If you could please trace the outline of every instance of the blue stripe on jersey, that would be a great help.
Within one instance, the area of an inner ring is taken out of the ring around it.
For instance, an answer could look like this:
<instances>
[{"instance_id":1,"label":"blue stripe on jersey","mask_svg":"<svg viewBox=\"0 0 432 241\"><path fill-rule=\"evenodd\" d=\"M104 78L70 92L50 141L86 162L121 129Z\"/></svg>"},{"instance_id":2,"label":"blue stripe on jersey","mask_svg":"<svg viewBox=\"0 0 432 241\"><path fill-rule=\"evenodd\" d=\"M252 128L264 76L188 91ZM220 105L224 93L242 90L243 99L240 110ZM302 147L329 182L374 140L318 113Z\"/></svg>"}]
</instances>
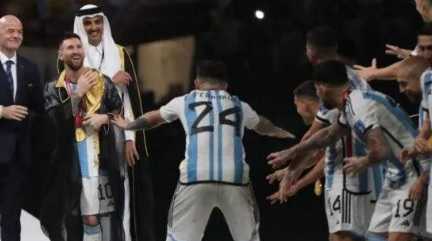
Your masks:
<instances>
[{"instance_id":1,"label":"blue stripe on jersey","mask_svg":"<svg viewBox=\"0 0 432 241\"><path fill-rule=\"evenodd\" d=\"M243 169L243 150L241 136L241 130L238 130L242 127L243 119L243 112L240 100L235 96L233 99L235 107L239 108L239 110L236 114L236 121L238 124L235 128L237 129L233 132L234 134L234 151L235 171L235 175L234 182L237 183L242 183L244 170Z\"/></svg>"},{"instance_id":2,"label":"blue stripe on jersey","mask_svg":"<svg viewBox=\"0 0 432 241\"><path fill-rule=\"evenodd\" d=\"M217 177L219 181L222 181L223 177L223 172L222 174L223 168L223 141L222 130L222 126L219 120L218 129L217 127L218 135L218 161L217 159L218 167L218 175ZM216 96L217 94L216 99L218 111L217 113L221 113L223 110L222 103L221 105L220 91L217 91Z\"/></svg>"},{"instance_id":3,"label":"blue stripe on jersey","mask_svg":"<svg viewBox=\"0 0 432 241\"><path fill-rule=\"evenodd\" d=\"M408 130L412 137L415 138L419 132L415 129L411 120L408 115L404 112L395 104L389 103L388 97L384 95L372 91L368 91L363 93L363 97L367 99L371 99L381 104L391 113L403 124L406 130ZM399 170L397 183L398 182L400 183L405 181L406 177L405 169L401 162L395 157L388 160L390 162ZM395 181L397 180L392 180Z\"/></svg>"},{"instance_id":4,"label":"blue stripe on jersey","mask_svg":"<svg viewBox=\"0 0 432 241\"><path fill-rule=\"evenodd\" d=\"M419 129L422 128L424 119L424 115L425 117L422 105L420 103L419 112L418 123L418 127Z\"/></svg>"},{"instance_id":5,"label":"blue stripe on jersey","mask_svg":"<svg viewBox=\"0 0 432 241\"><path fill-rule=\"evenodd\" d=\"M365 81L359 78L359 77L354 70L350 67L346 67L349 80L350 86L354 89L366 90L371 89L370 85Z\"/></svg>"},{"instance_id":6,"label":"blue stripe on jersey","mask_svg":"<svg viewBox=\"0 0 432 241\"><path fill-rule=\"evenodd\" d=\"M197 144L198 146L197 139L197 135L190 135L193 123L197 117L196 113L195 108L189 108L189 105L195 102L196 92L191 93L185 96L185 108L184 106L186 120L187 122L189 134L189 143L187 147L188 156L187 165L187 174L188 182L192 182L197 181Z\"/></svg>"},{"instance_id":7,"label":"blue stripe on jersey","mask_svg":"<svg viewBox=\"0 0 432 241\"><path fill-rule=\"evenodd\" d=\"M85 139L84 141L83 141L76 143L77 148L79 157L81 174L82 177L89 177L90 174L89 173L88 167L89 163L87 149L87 143Z\"/></svg>"},{"instance_id":8,"label":"blue stripe on jersey","mask_svg":"<svg viewBox=\"0 0 432 241\"><path fill-rule=\"evenodd\" d=\"M209 132L209 174L210 180L214 180L214 137L214 132ZM216 110L212 109L209 114L209 126L213 126L213 128L215 124L214 119L214 115L215 111ZM210 91L211 96L213 96L213 91ZM212 107L216 106L215 105L212 102ZM210 101L212 101L213 102L212 97Z\"/></svg>"},{"instance_id":9,"label":"blue stripe on jersey","mask_svg":"<svg viewBox=\"0 0 432 241\"><path fill-rule=\"evenodd\" d=\"M358 175L359 181L359 192L365 192L370 191L369 188L368 183L369 173L369 169L366 169L366 170L362 172ZM367 154L366 151L366 146L358 140L356 138L352 137L353 138L354 146L354 151L353 156L364 156Z\"/></svg>"},{"instance_id":10,"label":"blue stripe on jersey","mask_svg":"<svg viewBox=\"0 0 432 241\"><path fill-rule=\"evenodd\" d=\"M374 165L372 166L373 174L373 178L375 190L375 192L377 196L376 198L378 198L379 194L381 191L383 182L384 170L383 166L379 164L380 165Z\"/></svg>"},{"instance_id":11,"label":"blue stripe on jersey","mask_svg":"<svg viewBox=\"0 0 432 241\"><path fill-rule=\"evenodd\" d=\"M406 130L408 130L412 137L416 137L418 133L419 132L415 129L413 124L411 120L407 114L395 104L391 104L388 99L389 97L386 96L373 91L365 91L367 92L363 92L363 97L366 99L371 99L383 105L391 113L403 124Z\"/></svg>"},{"instance_id":12,"label":"blue stripe on jersey","mask_svg":"<svg viewBox=\"0 0 432 241\"><path fill-rule=\"evenodd\" d=\"M336 148L336 144L334 144L327 147L328 156L328 160L326 164L326 174L325 172L326 186L327 188L331 188L333 184L334 174L336 167L336 159L338 154Z\"/></svg>"}]
</instances>

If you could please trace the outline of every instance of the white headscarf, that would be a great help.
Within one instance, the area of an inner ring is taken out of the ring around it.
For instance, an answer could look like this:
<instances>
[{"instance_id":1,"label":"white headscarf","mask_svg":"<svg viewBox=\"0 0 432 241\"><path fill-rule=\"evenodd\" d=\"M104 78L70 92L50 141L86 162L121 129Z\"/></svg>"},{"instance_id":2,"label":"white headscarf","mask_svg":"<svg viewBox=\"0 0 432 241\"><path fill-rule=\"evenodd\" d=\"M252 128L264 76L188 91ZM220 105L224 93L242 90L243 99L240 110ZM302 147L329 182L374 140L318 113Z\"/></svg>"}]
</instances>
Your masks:
<instances>
[{"instance_id":1,"label":"white headscarf","mask_svg":"<svg viewBox=\"0 0 432 241\"><path fill-rule=\"evenodd\" d=\"M106 16L101 12L96 13L87 15L80 16L76 16L74 22L74 33L80 36L85 51L85 55L84 66L92 68L99 68L100 63L96 63L96 60L94 60L89 52L90 43L88 41L88 37L83 24L83 19L87 17L103 16L103 29L102 38L101 42L103 50L103 57L102 62L100 66L100 71L104 74L111 78L121 69L121 62L118 48L112 37L110 25L108 20ZM97 9L99 6L88 4L84 6L79 10Z\"/></svg>"}]
</instances>

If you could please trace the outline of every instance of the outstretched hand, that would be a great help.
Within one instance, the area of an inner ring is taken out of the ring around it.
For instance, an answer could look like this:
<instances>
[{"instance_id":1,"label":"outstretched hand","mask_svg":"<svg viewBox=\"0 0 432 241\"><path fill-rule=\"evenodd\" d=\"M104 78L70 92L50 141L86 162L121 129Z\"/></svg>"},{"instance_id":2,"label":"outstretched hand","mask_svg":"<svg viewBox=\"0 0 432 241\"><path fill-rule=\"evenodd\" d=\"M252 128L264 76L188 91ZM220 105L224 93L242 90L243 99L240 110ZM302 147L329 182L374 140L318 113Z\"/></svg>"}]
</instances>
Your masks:
<instances>
[{"instance_id":1,"label":"outstretched hand","mask_svg":"<svg viewBox=\"0 0 432 241\"><path fill-rule=\"evenodd\" d=\"M367 81L371 81L375 78L374 75L377 70L377 67L376 58L373 58L370 66L354 65L354 67L359 77Z\"/></svg>"},{"instance_id":2,"label":"outstretched hand","mask_svg":"<svg viewBox=\"0 0 432 241\"><path fill-rule=\"evenodd\" d=\"M117 126L122 129L126 129L127 126L129 122L125 119L119 115L116 115L112 121L112 123L116 125Z\"/></svg>"},{"instance_id":3,"label":"outstretched hand","mask_svg":"<svg viewBox=\"0 0 432 241\"><path fill-rule=\"evenodd\" d=\"M273 169L277 169L285 166L289 164L289 162L295 158L297 154L296 153L295 147L291 147L291 148L283 150L278 152L274 152L270 154L267 156L268 164L272 166Z\"/></svg>"},{"instance_id":4,"label":"outstretched hand","mask_svg":"<svg viewBox=\"0 0 432 241\"><path fill-rule=\"evenodd\" d=\"M400 59L404 59L410 56L411 52L410 50L404 49L397 46L392 45L388 44L386 44L386 48L385 52L386 54L395 56Z\"/></svg>"}]
</instances>

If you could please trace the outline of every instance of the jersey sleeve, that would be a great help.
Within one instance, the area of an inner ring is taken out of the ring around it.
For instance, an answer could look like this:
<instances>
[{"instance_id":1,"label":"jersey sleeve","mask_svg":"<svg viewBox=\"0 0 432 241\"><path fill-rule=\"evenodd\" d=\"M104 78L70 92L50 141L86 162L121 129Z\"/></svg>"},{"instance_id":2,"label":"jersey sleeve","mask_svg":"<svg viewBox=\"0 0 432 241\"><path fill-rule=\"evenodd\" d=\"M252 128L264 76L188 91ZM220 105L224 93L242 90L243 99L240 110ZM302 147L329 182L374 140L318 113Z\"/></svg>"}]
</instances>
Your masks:
<instances>
[{"instance_id":1,"label":"jersey sleeve","mask_svg":"<svg viewBox=\"0 0 432 241\"><path fill-rule=\"evenodd\" d=\"M354 115L353 122L353 128L356 132L365 135L368 130L376 128L380 126L378 115L379 112L378 107L375 102L374 102L369 99L363 99L360 101L356 101L355 103L351 103Z\"/></svg>"},{"instance_id":2,"label":"jersey sleeve","mask_svg":"<svg viewBox=\"0 0 432 241\"><path fill-rule=\"evenodd\" d=\"M334 109L329 110L326 108L321 104L320 108L315 117L315 120L325 125L330 125L336 121L339 115L339 111L336 108Z\"/></svg>"},{"instance_id":3,"label":"jersey sleeve","mask_svg":"<svg viewBox=\"0 0 432 241\"><path fill-rule=\"evenodd\" d=\"M331 121L328 115L329 111L327 108L326 108L321 104L319 109L315 117L315 120L321 123L326 125L330 125L331 123Z\"/></svg>"},{"instance_id":4,"label":"jersey sleeve","mask_svg":"<svg viewBox=\"0 0 432 241\"><path fill-rule=\"evenodd\" d=\"M249 104L242 102L242 106L244 119L244 124L248 129L252 129L256 127L256 126L259 122L259 117L255 110L252 109Z\"/></svg>"},{"instance_id":5,"label":"jersey sleeve","mask_svg":"<svg viewBox=\"0 0 432 241\"><path fill-rule=\"evenodd\" d=\"M180 97L179 97L172 99L170 102L165 105L161 106L159 110L162 118L167 122L172 122L180 118L180 115L183 109L184 98Z\"/></svg>"},{"instance_id":6,"label":"jersey sleeve","mask_svg":"<svg viewBox=\"0 0 432 241\"><path fill-rule=\"evenodd\" d=\"M421 78L422 98L421 106L425 111L430 112L430 111L432 107L432 71L429 69L423 74Z\"/></svg>"}]
</instances>

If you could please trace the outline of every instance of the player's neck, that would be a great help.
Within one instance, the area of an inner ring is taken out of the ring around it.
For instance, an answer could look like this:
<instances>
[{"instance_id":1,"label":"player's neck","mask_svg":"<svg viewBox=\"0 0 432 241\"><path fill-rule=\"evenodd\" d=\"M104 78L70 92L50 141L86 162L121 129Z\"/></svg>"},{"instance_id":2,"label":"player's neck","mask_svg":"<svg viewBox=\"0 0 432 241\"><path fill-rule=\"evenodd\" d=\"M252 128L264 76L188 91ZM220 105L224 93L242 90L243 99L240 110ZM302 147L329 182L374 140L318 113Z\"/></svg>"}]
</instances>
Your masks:
<instances>
[{"instance_id":1,"label":"player's neck","mask_svg":"<svg viewBox=\"0 0 432 241\"><path fill-rule=\"evenodd\" d=\"M221 85L217 85L205 84L201 84L198 89L199 90L203 91L218 90L226 90L225 86Z\"/></svg>"}]
</instances>

